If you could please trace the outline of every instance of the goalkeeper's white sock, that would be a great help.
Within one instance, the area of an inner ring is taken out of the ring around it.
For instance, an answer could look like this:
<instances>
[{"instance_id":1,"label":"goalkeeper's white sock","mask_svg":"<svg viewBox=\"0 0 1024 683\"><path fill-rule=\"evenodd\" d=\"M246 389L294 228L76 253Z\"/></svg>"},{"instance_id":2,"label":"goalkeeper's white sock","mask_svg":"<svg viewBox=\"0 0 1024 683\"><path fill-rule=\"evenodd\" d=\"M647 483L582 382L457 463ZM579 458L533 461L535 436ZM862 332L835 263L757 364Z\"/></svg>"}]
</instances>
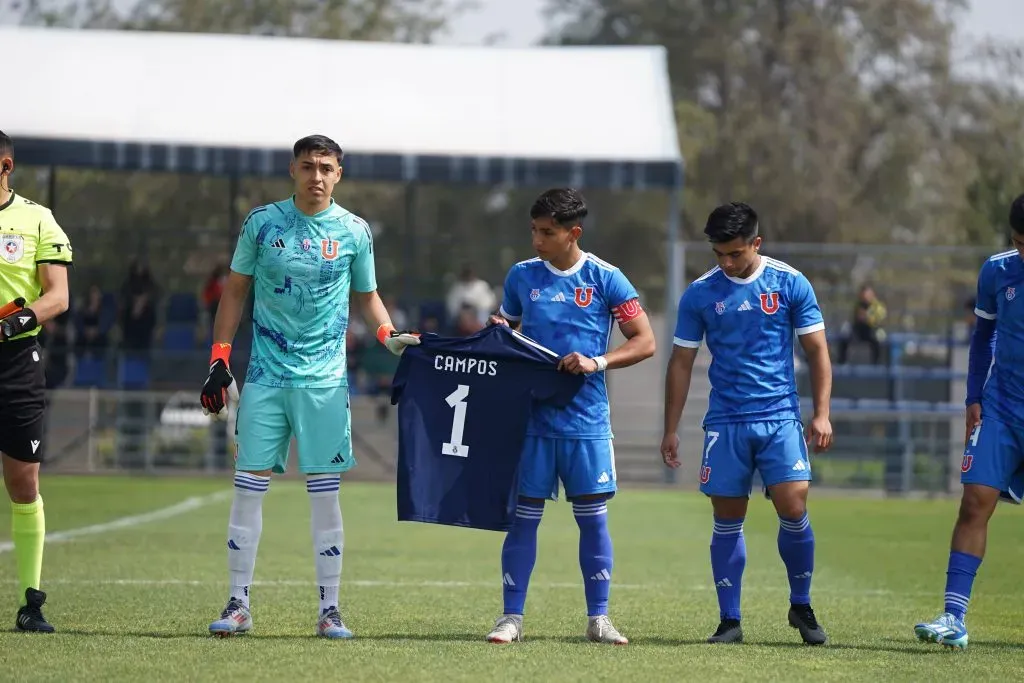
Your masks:
<instances>
[{"instance_id":1,"label":"goalkeeper's white sock","mask_svg":"<svg viewBox=\"0 0 1024 683\"><path fill-rule=\"evenodd\" d=\"M313 542L315 564L320 600L320 613L329 608L338 606L338 600L344 545L343 524L339 501L340 475L336 474L311 475L306 481L311 504L311 527Z\"/></svg>"},{"instance_id":2,"label":"goalkeeper's white sock","mask_svg":"<svg viewBox=\"0 0 1024 683\"><path fill-rule=\"evenodd\" d=\"M252 583L258 546L262 528L262 501L269 487L270 477L260 476L244 472L236 472L234 479L234 497L230 514L228 532L228 561L231 585L230 597L239 600L248 608L250 603L249 589Z\"/></svg>"}]
</instances>

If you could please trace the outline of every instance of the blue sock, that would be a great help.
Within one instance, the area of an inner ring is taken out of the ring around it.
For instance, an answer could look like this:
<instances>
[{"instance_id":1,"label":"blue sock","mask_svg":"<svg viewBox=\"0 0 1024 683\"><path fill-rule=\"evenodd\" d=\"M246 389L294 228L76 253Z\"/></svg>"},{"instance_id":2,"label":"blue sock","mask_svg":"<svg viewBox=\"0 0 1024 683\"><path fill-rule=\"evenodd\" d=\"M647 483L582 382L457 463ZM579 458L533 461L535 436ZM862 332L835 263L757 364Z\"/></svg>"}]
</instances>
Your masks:
<instances>
[{"instance_id":1,"label":"blue sock","mask_svg":"<svg viewBox=\"0 0 1024 683\"><path fill-rule=\"evenodd\" d=\"M573 503L573 512L580 531L579 550L579 561L583 576L588 616L607 615L613 563L613 551L611 538L607 526L607 499L576 502Z\"/></svg>"},{"instance_id":2,"label":"blue sock","mask_svg":"<svg viewBox=\"0 0 1024 683\"><path fill-rule=\"evenodd\" d=\"M517 506L515 521L512 528L506 536L502 551L502 566L504 614L522 615L524 611L529 580L535 564L537 553L537 534L544 507L543 501L539 503L520 501Z\"/></svg>"},{"instance_id":3,"label":"blue sock","mask_svg":"<svg viewBox=\"0 0 1024 683\"><path fill-rule=\"evenodd\" d=\"M744 518L726 520L715 517L710 549L712 570L720 608L720 616L722 620L728 619L741 620L741 609L740 611L742 578L746 561L746 551L743 530Z\"/></svg>"},{"instance_id":4,"label":"blue sock","mask_svg":"<svg viewBox=\"0 0 1024 683\"><path fill-rule=\"evenodd\" d=\"M806 511L800 519L788 519L780 517L780 527L778 537L778 547L780 556L786 567L791 590L790 599L791 604L810 604L810 588L814 565L814 552L815 544L813 532Z\"/></svg>"},{"instance_id":5,"label":"blue sock","mask_svg":"<svg viewBox=\"0 0 1024 683\"><path fill-rule=\"evenodd\" d=\"M965 619L974 580L982 559L966 553L951 550L947 570L947 579L945 591L945 611L954 615L962 621Z\"/></svg>"}]
</instances>

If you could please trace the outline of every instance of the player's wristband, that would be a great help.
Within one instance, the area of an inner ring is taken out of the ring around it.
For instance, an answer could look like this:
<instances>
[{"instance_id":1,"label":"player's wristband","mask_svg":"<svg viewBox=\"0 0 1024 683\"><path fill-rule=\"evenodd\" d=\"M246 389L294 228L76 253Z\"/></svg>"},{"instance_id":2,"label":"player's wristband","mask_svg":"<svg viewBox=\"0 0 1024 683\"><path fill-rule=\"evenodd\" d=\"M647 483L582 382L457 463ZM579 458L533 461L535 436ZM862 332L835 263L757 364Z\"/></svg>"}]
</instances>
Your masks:
<instances>
[{"instance_id":1,"label":"player's wristband","mask_svg":"<svg viewBox=\"0 0 1024 683\"><path fill-rule=\"evenodd\" d=\"M376 333L376 337L381 344L386 344L386 340L392 335L390 334L396 330L391 324L384 323L379 326Z\"/></svg>"},{"instance_id":2,"label":"player's wristband","mask_svg":"<svg viewBox=\"0 0 1024 683\"><path fill-rule=\"evenodd\" d=\"M608 365L607 359L603 355L593 358L597 366L596 372L600 372L606 370Z\"/></svg>"},{"instance_id":3,"label":"player's wristband","mask_svg":"<svg viewBox=\"0 0 1024 683\"><path fill-rule=\"evenodd\" d=\"M230 365L229 361L231 353L232 347L231 343L214 343L211 348L210 365L219 360L223 361L226 365Z\"/></svg>"}]
</instances>

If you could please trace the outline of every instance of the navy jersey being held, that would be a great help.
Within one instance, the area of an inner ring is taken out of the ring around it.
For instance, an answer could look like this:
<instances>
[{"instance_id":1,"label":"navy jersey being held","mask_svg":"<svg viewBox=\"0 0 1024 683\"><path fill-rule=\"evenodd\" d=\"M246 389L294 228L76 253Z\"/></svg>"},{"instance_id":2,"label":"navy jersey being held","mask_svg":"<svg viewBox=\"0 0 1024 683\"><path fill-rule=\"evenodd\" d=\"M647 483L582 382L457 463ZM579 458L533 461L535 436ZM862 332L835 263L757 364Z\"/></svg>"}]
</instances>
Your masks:
<instances>
[{"instance_id":1,"label":"navy jersey being held","mask_svg":"<svg viewBox=\"0 0 1024 683\"><path fill-rule=\"evenodd\" d=\"M558 355L508 327L495 325L463 339L424 335L420 345L406 348L392 384L392 403L399 404L398 519L502 531L510 529L514 517L518 486L518 467L529 418L535 401L564 406L570 402L584 383L584 377L557 371Z\"/></svg>"}]
</instances>

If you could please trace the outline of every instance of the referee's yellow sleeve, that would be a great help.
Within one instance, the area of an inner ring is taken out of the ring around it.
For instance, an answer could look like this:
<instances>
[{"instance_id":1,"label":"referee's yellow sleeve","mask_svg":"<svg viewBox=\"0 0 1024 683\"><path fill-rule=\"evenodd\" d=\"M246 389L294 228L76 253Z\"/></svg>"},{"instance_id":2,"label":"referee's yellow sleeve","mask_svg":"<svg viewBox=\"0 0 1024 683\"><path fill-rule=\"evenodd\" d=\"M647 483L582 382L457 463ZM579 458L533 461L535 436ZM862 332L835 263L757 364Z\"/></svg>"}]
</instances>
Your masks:
<instances>
[{"instance_id":1,"label":"referee's yellow sleeve","mask_svg":"<svg viewBox=\"0 0 1024 683\"><path fill-rule=\"evenodd\" d=\"M72 250L70 242L67 236L55 220L51 212L45 211L41 219L40 226L39 241L36 256L36 263L63 263L68 264L72 262Z\"/></svg>"}]
</instances>

